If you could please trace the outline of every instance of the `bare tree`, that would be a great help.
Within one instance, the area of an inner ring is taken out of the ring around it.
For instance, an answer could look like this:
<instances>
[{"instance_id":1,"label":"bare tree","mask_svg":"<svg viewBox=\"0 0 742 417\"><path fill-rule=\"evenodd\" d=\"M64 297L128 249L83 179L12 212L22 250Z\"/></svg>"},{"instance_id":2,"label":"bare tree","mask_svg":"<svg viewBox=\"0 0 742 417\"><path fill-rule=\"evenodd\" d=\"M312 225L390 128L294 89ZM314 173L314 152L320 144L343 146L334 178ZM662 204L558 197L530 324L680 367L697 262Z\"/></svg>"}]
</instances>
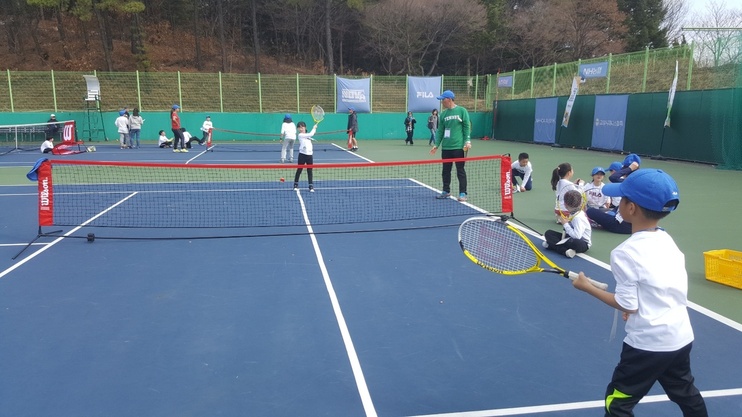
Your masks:
<instances>
[{"instance_id":1,"label":"bare tree","mask_svg":"<svg viewBox=\"0 0 742 417\"><path fill-rule=\"evenodd\" d=\"M475 0L460 0L456 2L456 13L450 13L451 2L444 0L384 0L366 10L364 24L368 35L366 46L376 55L385 71L390 74L432 74L436 68L442 53L446 50L457 51L451 44L455 42L464 43L469 35L483 28L485 21L485 11L482 5ZM457 50L462 52L464 47Z\"/></svg>"},{"instance_id":2,"label":"bare tree","mask_svg":"<svg viewBox=\"0 0 742 417\"><path fill-rule=\"evenodd\" d=\"M523 64L531 66L540 66L555 62L572 61L583 58L589 58L606 54L624 52L624 43L621 37L627 32L624 24L625 16L618 9L616 3L602 0L558 0L535 2L531 8L521 8L515 12L512 26L514 35L510 43L510 48Z\"/></svg>"},{"instance_id":3,"label":"bare tree","mask_svg":"<svg viewBox=\"0 0 742 417\"><path fill-rule=\"evenodd\" d=\"M690 20L689 26L703 30L695 30L688 34L696 46L696 61L703 66L718 66L734 62L739 62L742 58L742 45L740 45L740 38L742 30L742 8L730 8L725 2L713 0L708 4L705 14L701 14Z\"/></svg>"},{"instance_id":4,"label":"bare tree","mask_svg":"<svg viewBox=\"0 0 742 417\"><path fill-rule=\"evenodd\" d=\"M686 15L687 17L689 7L685 0L663 0L663 4L666 9L665 19L662 24L662 28L666 31L668 40L672 43L681 43L682 29Z\"/></svg>"}]
</instances>

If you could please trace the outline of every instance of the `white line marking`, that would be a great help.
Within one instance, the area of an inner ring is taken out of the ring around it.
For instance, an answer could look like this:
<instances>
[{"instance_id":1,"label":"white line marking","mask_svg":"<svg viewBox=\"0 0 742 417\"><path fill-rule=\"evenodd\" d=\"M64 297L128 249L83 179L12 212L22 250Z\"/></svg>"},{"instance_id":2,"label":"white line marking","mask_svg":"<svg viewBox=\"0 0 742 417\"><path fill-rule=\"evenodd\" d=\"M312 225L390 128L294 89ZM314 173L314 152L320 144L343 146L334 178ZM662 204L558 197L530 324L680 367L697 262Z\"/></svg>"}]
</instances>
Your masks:
<instances>
[{"instance_id":1,"label":"white line marking","mask_svg":"<svg viewBox=\"0 0 742 417\"><path fill-rule=\"evenodd\" d=\"M598 409L603 409L605 404L603 400L597 401L589 401L547 405L522 407L461 412L438 414L419 415L410 417L489 417L514 416L538 413L587 409L597 408ZM708 391L701 392L704 398L735 396L742 395L742 388L732 389ZM670 401L666 395L645 396L639 403L647 403L668 402Z\"/></svg>"},{"instance_id":2,"label":"white line marking","mask_svg":"<svg viewBox=\"0 0 742 417\"><path fill-rule=\"evenodd\" d=\"M96 219L124 202L138 193L134 192L106 209L100 212L83 223L51 242L7 269L0 274L0 279L27 262L45 251L61 241L65 237L69 236Z\"/></svg>"},{"instance_id":3,"label":"white line marking","mask_svg":"<svg viewBox=\"0 0 742 417\"><path fill-rule=\"evenodd\" d=\"M367 417L376 417L377 413L373 404L371 397L351 336L328 272L314 232L309 220L304 201L299 190L297 188L296 193L300 203L303 217L309 233L324 281L342 337L354 376L361 400Z\"/></svg>"}]
</instances>

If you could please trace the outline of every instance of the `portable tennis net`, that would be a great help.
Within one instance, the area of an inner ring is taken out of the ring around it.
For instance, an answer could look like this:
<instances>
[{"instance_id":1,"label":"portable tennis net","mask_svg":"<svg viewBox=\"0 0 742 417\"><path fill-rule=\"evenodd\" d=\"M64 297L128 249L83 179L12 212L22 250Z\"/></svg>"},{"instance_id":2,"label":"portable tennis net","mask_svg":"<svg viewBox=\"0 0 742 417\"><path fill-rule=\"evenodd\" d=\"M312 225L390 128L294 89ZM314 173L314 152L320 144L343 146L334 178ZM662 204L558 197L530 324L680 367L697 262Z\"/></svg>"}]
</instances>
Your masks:
<instances>
[{"instance_id":1,"label":"portable tennis net","mask_svg":"<svg viewBox=\"0 0 742 417\"><path fill-rule=\"evenodd\" d=\"M468 180L468 197L465 202L457 201L458 185L455 166L452 170L452 198L439 199L443 161L439 159L426 161L348 164L316 164L312 166L314 192L309 192L306 165L301 175L298 189L294 189L295 165L247 165L165 164L68 160L40 160L29 176L38 182L39 235L45 226L139 229L211 229L207 235L216 237L230 233L226 229L247 228L262 228L262 234L280 234L283 227L330 225L354 225L355 230L365 230L382 223L387 227L408 227L410 221L453 217L482 213L512 213L509 156L494 155L454 160L465 163Z\"/></svg>"}]
</instances>

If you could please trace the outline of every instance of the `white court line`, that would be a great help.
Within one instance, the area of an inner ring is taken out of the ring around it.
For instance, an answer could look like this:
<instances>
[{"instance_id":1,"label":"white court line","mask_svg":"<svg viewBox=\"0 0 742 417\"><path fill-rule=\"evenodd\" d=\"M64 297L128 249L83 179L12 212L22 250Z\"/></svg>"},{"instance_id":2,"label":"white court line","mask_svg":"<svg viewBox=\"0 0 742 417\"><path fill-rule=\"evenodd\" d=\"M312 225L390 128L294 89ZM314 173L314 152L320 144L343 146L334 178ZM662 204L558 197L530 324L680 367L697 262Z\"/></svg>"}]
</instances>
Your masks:
<instances>
[{"instance_id":1,"label":"white court line","mask_svg":"<svg viewBox=\"0 0 742 417\"><path fill-rule=\"evenodd\" d=\"M536 413L589 409L603 409L605 405L604 401L591 401L567 403L547 405L497 409L451 413L408 416L409 417L488 417L515 416ZM733 389L706 391L701 392L704 398L735 396L742 395L742 388ZM645 396L639 403L649 403L668 402L670 401L666 395Z\"/></svg>"},{"instance_id":2,"label":"white court line","mask_svg":"<svg viewBox=\"0 0 742 417\"><path fill-rule=\"evenodd\" d=\"M302 213L319 265L324 280L342 337L354 376L359 394L367 417L376 417L377 413L373 404L371 397L350 333L333 286L314 232L309 219L303 199L299 190L297 189L296 194L300 202Z\"/></svg>"},{"instance_id":3,"label":"white court line","mask_svg":"<svg viewBox=\"0 0 742 417\"><path fill-rule=\"evenodd\" d=\"M689 300L687 306L695 311L721 323L737 331L742 332L742 324L735 321ZM577 255L579 257L610 272L612 271L610 265L605 263L586 254L582 253ZM510 223L525 233L535 237L543 239L543 236L536 233L515 223Z\"/></svg>"},{"instance_id":4,"label":"white court line","mask_svg":"<svg viewBox=\"0 0 742 417\"><path fill-rule=\"evenodd\" d=\"M66 237L74 233L91 222L129 199L138 193L134 192L111 206L92 217L80 225L72 229L63 235L54 240L22 260L0 273L0 279L27 262L45 251L61 241Z\"/></svg>"}]
</instances>

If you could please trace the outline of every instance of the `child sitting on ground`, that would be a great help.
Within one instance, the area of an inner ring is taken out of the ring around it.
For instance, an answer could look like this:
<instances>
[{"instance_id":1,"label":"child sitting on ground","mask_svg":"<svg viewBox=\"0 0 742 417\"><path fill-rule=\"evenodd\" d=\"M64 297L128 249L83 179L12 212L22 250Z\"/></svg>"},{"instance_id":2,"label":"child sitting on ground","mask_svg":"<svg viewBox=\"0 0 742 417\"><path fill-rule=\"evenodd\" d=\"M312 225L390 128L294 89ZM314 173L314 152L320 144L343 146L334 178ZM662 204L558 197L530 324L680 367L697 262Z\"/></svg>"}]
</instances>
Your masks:
<instances>
[{"instance_id":1,"label":"child sitting on ground","mask_svg":"<svg viewBox=\"0 0 742 417\"><path fill-rule=\"evenodd\" d=\"M173 139L168 139L166 135L164 130L160 130L159 132L159 136L158 143L159 148L168 148L172 147Z\"/></svg>"},{"instance_id":2,"label":"child sitting on ground","mask_svg":"<svg viewBox=\"0 0 742 417\"><path fill-rule=\"evenodd\" d=\"M582 194L576 190L568 190L564 196L564 205L569 210L571 219L568 217L559 216L558 221L563 225L564 231L560 232L552 230L547 230L544 235L543 247L564 255L569 258L573 258L578 253L583 253L588 251L591 245L591 229L590 224L586 215L582 209Z\"/></svg>"}]
</instances>

